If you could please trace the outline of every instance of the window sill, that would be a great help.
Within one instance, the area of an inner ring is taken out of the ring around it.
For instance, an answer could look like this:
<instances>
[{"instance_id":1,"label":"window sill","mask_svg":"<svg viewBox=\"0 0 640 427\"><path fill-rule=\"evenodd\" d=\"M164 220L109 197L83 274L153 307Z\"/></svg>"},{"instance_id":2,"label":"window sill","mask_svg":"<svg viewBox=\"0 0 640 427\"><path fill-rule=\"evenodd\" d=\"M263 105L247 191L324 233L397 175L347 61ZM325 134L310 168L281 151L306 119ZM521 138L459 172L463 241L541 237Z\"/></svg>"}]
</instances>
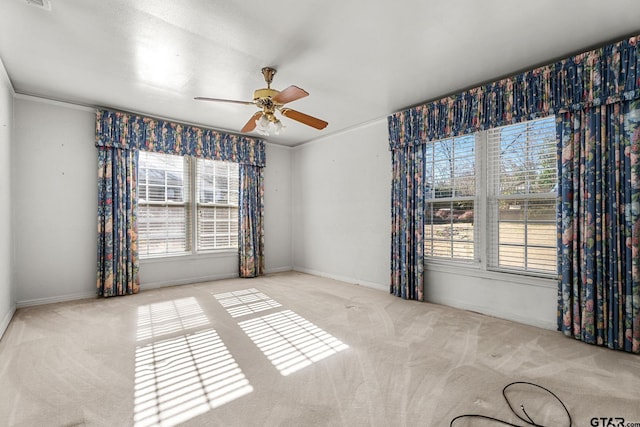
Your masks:
<instances>
[{"instance_id":1,"label":"window sill","mask_svg":"<svg viewBox=\"0 0 640 427\"><path fill-rule=\"evenodd\" d=\"M140 264L169 263L201 260L215 258L230 258L238 256L238 249L232 249L230 250L221 250L208 252L204 252L195 254L175 255L158 256L146 258L140 258Z\"/></svg>"},{"instance_id":2,"label":"window sill","mask_svg":"<svg viewBox=\"0 0 640 427\"><path fill-rule=\"evenodd\" d=\"M450 262L431 260L425 260L425 272L431 271L466 276L483 279L520 284L525 285L557 289L557 281L555 278L543 277L538 277L525 273L496 271L484 269L479 262L474 262L448 261Z\"/></svg>"}]
</instances>

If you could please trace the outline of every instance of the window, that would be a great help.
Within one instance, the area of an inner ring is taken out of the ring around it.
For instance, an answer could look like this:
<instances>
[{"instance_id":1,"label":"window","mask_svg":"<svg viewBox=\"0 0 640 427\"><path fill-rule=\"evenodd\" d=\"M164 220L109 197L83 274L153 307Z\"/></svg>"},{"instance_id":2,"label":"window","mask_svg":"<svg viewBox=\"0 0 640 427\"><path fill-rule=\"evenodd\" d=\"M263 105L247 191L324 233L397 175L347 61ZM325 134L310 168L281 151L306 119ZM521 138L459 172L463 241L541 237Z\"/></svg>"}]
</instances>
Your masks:
<instances>
[{"instance_id":1,"label":"window","mask_svg":"<svg viewBox=\"0 0 640 427\"><path fill-rule=\"evenodd\" d=\"M426 147L425 257L436 259L445 259L481 263L488 269L545 275L556 273L556 183L557 177L555 123L553 116L459 137L435 141Z\"/></svg>"},{"instance_id":2,"label":"window","mask_svg":"<svg viewBox=\"0 0 640 427\"><path fill-rule=\"evenodd\" d=\"M235 248L238 244L238 201L239 177L238 164L234 163L201 159L197 159L197 232L197 251L203 251L224 248Z\"/></svg>"},{"instance_id":3,"label":"window","mask_svg":"<svg viewBox=\"0 0 640 427\"><path fill-rule=\"evenodd\" d=\"M138 174L138 249L141 258L168 255L180 255L224 249L237 248L238 240L238 165L234 163L140 151L139 155Z\"/></svg>"},{"instance_id":4,"label":"window","mask_svg":"<svg viewBox=\"0 0 640 427\"><path fill-rule=\"evenodd\" d=\"M139 155L138 178L138 250L141 257L165 254L184 254L190 250L189 232L190 224L189 158L141 151Z\"/></svg>"},{"instance_id":5,"label":"window","mask_svg":"<svg viewBox=\"0 0 640 427\"><path fill-rule=\"evenodd\" d=\"M435 257L462 260L473 260L475 240L474 219L474 210L476 194L475 137L472 135L456 138L436 141L426 147L426 204L425 255Z\"/></svg>"},{"instance_id":6,"label":"window","mask_svg":"<svg viewBox=\"0 0 640 427\"><path fill-rule=\"evenodd\" d=\"M488 149L487 157L489 168L488 178L489 236L491 248L488 266L532 272L537 271L551 273L556 272L556 189L557 173L555 120L551 118L533 121L490 130L487 135Z\"/></svg>"}]
</instances>

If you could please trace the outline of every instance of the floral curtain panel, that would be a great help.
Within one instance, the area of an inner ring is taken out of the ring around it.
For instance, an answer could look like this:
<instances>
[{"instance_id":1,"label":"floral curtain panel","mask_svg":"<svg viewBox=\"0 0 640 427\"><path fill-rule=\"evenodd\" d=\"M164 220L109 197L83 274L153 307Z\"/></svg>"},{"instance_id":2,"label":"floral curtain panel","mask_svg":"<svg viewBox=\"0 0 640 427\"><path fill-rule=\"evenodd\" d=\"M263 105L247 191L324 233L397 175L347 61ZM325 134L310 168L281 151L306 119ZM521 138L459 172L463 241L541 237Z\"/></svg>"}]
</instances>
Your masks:
<instances>
[{"instance_id":1,"label":"floral curtain panel","mask_svg":"<svg viewBox=\"0 0 640 427\"><path fill-rule=\"evenodd\" d=\"M96 112L96 143L99 163L98 240L98 294L106 296L119 295L138 292L139 287L138 268L136 211L137 207L136 181L137 175L137 151L141 150L240 163L240 175L245 177L239 190L240 209L239 222L239 239L240 273L241 277L253 277L264 274L263 168L265 164L265 146L263 140L227 134L211 130L107 109Z\"/></svg>"},{"instance_id":2,"label":"floral curtain panel","mask_svg":"<svg viewBox=\"0 0 640 427\"><path fill-rule=\"evenodd\" d=\"M391 276L390 293L402 298L424 301L423 264L424 247L423 240L425 221L425 188L423 184L425 175L425 156L426 144L403 147L392 152L392 197L391 201L392 217L392 231Z\"/></svg>"},{"instance_id":3,"label":"floral curtain panel","mask_svg":"<svg viewBox=\"0 0 640 427\"><path fill-rule=\"evenodd\" d=\"M97 294L104 297L130 294L139 292L136 213L137 201L137 151L114 148L98 147L98 243Z\"/></svg>"},{"instance_id":4,"label":"floral curtain panel","mask_svg":"<svg viewBox=\"0 0 640 427\"><path fill-rule=\"evenodd\" d=\"M558 214L558 259L560 279L558 297L558 327L564 334L586 342L640 354L640 100L630 102L617 103L558 115L557 124L560 145L558 167L560 177Z\"/></svg>"},{"instance_id":5,"label":"floral curtain panel","mask_svg":"<svg viewBox=\"0 0 640 427\"><path fill-rule=\"evenodd\" d=\"M241 165L240 170L240 175L239 232L239 265L240 277L256 277L264 274L265 267L264 262L264 220L263 216L264 204L263 175L263 168L247 165Z\"/></svg>"}]
</instances>

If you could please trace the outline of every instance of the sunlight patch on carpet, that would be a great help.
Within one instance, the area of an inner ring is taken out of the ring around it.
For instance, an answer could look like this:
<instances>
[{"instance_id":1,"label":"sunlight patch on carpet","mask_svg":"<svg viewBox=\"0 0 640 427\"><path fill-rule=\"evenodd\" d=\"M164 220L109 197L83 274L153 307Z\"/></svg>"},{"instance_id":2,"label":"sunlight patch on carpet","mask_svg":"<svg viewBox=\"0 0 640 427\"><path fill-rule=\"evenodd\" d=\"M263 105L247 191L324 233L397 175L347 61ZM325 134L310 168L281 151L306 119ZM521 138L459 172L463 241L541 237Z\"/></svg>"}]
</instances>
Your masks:
<instances>
[{"instance_id":1,"label":"sunlight patch on carpet","mask_svg":"<svg viewBox=\"0 0 640 427\"><path fill-rule=\"evenodd\" d=\"M280 304L255 288L222 293L213 295L233 318L239 317L264 311L282 306Z\"/></svg>"},{"instance_id":2,"label":"sunlight patch on carpet","mask_svg":"<svg viewBox=\"0 0 640 427\"><path fill-rule=\"evenodd\" d=\"M239 325L249 337L279 371L284 376L288 375L349 347L323 330L290 310L283 311L240 322Z\"/></svg>"},{"instance_id":3,"label":"sunlight patch on carpet","mask_svg":"<svg viewBox=\"0 0 640 427\"><path fill-rule=\"evenodd\" d=\"M215 330L210 329L153 343L136 348L134 408L134 427L161 426L175 426L219 406L252 392L253 388Z\"/></svg>"},{"instance_id":4,"label":"sunlight patch on carpet","mask_svg":"<svg viewBox=\"0 0 640 427\"><path fill-rule=\"evenodd\" d=\"M186 329L200 327L208 324L209 320L194 297L177 299L145 305L138 307L137 341L145 340L186 330Z\"/></svg>"}]
</instances>

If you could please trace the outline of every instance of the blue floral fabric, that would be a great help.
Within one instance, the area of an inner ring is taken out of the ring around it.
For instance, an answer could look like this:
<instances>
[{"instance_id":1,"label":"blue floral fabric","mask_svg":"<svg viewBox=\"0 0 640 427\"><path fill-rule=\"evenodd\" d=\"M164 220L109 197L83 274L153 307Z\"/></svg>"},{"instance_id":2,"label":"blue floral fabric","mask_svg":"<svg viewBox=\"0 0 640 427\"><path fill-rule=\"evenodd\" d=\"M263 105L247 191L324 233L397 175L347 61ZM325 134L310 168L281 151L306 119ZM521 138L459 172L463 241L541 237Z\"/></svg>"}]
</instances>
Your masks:
<instances>
[{"instance_id":1,"label":"blue floral fabric","mask_svg":"<svg viewBox=\"0 0 640 427\"><path fill-rule=\"evenodd\" d=\"M240 277L256 277L264 274L265 267L264 252L264 220L263 216L264 204L263 168L247 165L241 165L240 169L239 218L239 267Z\"/></svg>"},{"instance_id":2,"label":"blue floral fabric","mask_svg":"<svg viewBox=\"0 0 640 427\"><path fill-rule=\"evenodd\" d=\"M133 149L177 155L189 155L201 158L226 161L263 167L265 166L265 152L264 141L243 136L223 133L212 130L121 112L109 110L98 110L96 124L96 146L115 147L125 149Z\"/></svg>"},{"instance_id":3,"label":"blue floral fabric","mask_svg":"<svg viewBox=\"0 0 640 427\"><path fill-rule=\"evenodd\" d=\"M391 197L392 223L391 239L392 243L391 256L391 270L390 293L402 298L424 301L423 264L424 246L425 206L426 188L423 184L425 177L425 156L426 144L421 145L402 147L392 152L392 193Z\"/></svg>"},{"instance_id":4,"label":"blue floral fabric","mask_svg":"<svg viewBox=\"0 0 640 427\"><path fill-rule=\"evenodd\" d=\"M640 354L640 100L589 108L583 111L569 112L557 116L559 189L558 216L558 261L559 279L558 302L558 329L567 335L586 342Z\"/></svg>"},{"instance_id":5,"label":"blue floral fabric","mask_svg":"<svg viewBox=\"0 0 640 427\"><path fill-rule=\"evenodd\" d=\"M137 152L115 148L98 147L98 237L97 294L104 297L137 293L139 289L136 212L137 204Z\"/></svg>"}]
</instances>

